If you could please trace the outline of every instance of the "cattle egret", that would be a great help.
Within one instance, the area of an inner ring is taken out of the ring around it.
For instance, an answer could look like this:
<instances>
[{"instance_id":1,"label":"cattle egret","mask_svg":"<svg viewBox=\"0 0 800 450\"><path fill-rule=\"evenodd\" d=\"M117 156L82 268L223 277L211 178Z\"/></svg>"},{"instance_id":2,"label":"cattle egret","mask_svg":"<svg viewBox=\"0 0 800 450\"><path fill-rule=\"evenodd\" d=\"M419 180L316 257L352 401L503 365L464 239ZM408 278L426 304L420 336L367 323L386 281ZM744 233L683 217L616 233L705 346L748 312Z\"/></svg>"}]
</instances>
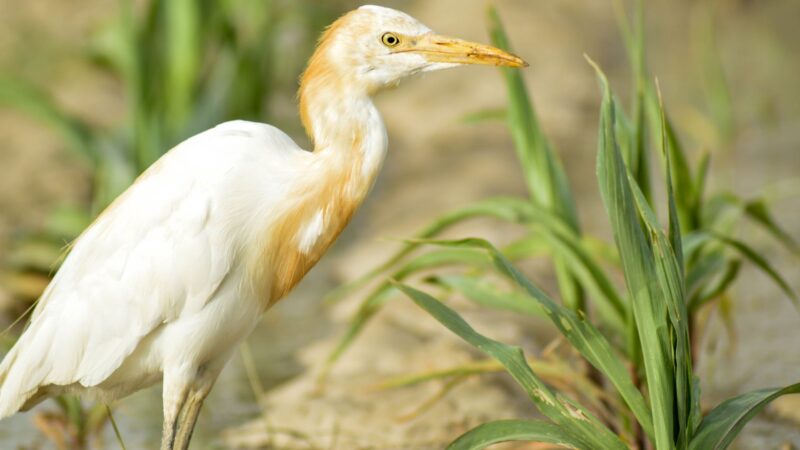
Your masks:
<instances>
[{"instance_id":1,"label":"cattle egret","mask_svg":"<svg viewBox=\"0 0 800 450\"><path fill-rule=\"evenodd\" d=\"M334 242L368 192L382 164L387 147L387 134L371 96L413 74L469 64L524 67L524 60L496 48L438 35L405 13L382 7L364 6L341 16L322 36L300 83L299 105L302 122L314 145L314 152L303 151L287 135L270 125L240 121L228 122L185 140L152 165L82 233L35 308L29 326L0 364L0 418L31 407L47 397L64 393L87 394L107 403L163 380L163 449L187 449L200 407L233 350L254 328L263 312L287 294Z\"/></svg>"}]
</instances>

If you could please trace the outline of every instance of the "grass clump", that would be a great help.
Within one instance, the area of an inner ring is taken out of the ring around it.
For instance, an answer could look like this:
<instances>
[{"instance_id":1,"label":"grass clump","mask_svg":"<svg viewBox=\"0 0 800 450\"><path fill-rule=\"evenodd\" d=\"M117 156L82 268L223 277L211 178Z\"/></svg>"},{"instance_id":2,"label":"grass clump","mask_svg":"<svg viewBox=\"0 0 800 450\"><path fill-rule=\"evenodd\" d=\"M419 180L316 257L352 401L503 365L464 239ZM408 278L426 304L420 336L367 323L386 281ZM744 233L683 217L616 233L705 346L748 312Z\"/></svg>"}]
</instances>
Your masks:
<instances>
[{"instance_id":1,"label":"grass clump","mask_svg":"<svg viewBox=\"0 0 800 450\"><path fill-rule=\"evenodd\" d=\"M401 386L443 378L454 379L501 368L510 374L543 416L544 420L506 420L484 424L462 435L450 445L451 449L480 449L497 442L516 440L543 442L583 449L723 449L730 444L748 420L778 395L800 392L800 384L748 393L729 399L705 414L700 407L700 383L694 372L700 308L725 298L744 261L754 264L796 304L797 296L768 260L732 234L743 217L760 226L795 253L798 245L772 218L765 198L744 200L728 192L706 193L708 154L693 169L663 105L657 83L650 80L645 63L642 3L638 2L633 24L620 12L620 22L634 77L632 115L627 115L599 67L590 61L597 73L602 96L596 167L599 190L615 237L612 246L582 232L574 200L557 154L543 135L520 73L503 69L510 101L505 114L529 191L529 197L488 199L440 217L407 243L400 252L362 278L333 292L337 299L388 273L388 279L367 294L342 340L330 356L329 367L344 353L363 327L397 291L402 292L451 331L482 352L490 359L468 366L387 381L386 386ZM417 274L424 274L426 285L445 295L458 294L482 306L546 317L582 358L583 368L564 370L564 360L526 358L520 348L484 337L442 301L406 282ZM524 237L501 249L481 238L443 240L438 237L451 226L476 217L485 217L516 224L527 232ZM559 302L547 294L517 268L514 262L543 254L549 255L557 275ZM495 10L489 12L493 43L507 50L509 43ZM664 192L665 227L661 223L656 192ZM625 278L624 288L616 285L607 261Z\"/></svg>"}]
</instances>

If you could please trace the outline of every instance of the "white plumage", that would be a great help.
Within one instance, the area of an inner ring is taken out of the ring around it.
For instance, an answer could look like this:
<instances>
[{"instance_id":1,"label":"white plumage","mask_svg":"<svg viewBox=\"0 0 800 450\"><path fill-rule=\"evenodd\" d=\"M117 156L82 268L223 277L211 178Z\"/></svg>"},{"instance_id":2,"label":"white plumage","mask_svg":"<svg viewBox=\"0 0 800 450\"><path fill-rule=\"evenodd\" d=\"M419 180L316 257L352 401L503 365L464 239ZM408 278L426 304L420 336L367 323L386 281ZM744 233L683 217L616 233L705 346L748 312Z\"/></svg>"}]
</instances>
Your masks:
<instances>
[{"instance_id":1,"label":"white plumage","mask_svg":"<svg viewBox=\"0 0 800 450\"><path fill-rule=\"evenodd\" d=\"M525 65L519 58L494 48L431 34L429 29L404 13L371 5L342 16L324 35L303 78L300 92L302 120L315 144L314 153L301 150L287 135L272 126L242 121L228 122L184 141L157 161L79 237L34 311L28 327L0 365L0 419L35 404L46 397L66 392L89 394L108 402L163 380L164 426L162 449L187 448L200 406L236 345L250 333L264 311L290 291L335 240L369 190L384 158L388 140L381 118L369 97L411 74L463 64Z\"/></svg>"},{"instance_id":2,"label":"white plumage","mask_svg":"<svg viewBox=\"0 0 800 450\"><path fill-rule=\"evenodd\" d=\"M86 387L107 398L119 397L159 379L162 369L216 358L229 351L231 346L251 330L264 309L255 286L247 286L241 255L261 237L257 235L284 203L293 181L305 174L311 154L298 148L288 136L272 126L239 121L227 123L185 141L158 161L80 237L35 310L29 328L0 366L4 378L0 392L0 417L13 413L43 385L50 391Z\"/></svg>"}]
</instances>

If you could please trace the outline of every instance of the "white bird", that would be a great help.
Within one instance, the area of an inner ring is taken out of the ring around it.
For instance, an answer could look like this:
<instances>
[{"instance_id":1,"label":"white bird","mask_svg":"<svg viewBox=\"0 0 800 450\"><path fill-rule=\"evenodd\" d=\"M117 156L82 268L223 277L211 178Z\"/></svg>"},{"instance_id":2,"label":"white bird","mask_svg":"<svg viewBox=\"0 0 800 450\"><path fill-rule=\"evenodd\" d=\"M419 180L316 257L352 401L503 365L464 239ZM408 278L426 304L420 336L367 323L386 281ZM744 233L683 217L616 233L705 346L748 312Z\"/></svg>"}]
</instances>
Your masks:
<instances>
[{"instance_id":1,"label":"white bird","mask_svg":"<svg viewBox=\"0 0 800 450\"><path fill-rule=\"evenodd\" d=\"M287 135L270 125L240 121L227 122L186 140L159 159L82 233L35 308L29 325L0 366L0 419L31 407L47 397L64 393L87 394L108 403L163 380L163 449L187 449L200 407L233 350L250 333L266 310L287 294L333 243L369 191L387 151L386 129L370 96L410 75L467 64L526 67L524 60L493 47L440 36L405 13L382 7L364 6L337 19L323 35L300 83L299 99L302 122L314 143L314 152L303 151Z\"/></svg>"}]
</instances>

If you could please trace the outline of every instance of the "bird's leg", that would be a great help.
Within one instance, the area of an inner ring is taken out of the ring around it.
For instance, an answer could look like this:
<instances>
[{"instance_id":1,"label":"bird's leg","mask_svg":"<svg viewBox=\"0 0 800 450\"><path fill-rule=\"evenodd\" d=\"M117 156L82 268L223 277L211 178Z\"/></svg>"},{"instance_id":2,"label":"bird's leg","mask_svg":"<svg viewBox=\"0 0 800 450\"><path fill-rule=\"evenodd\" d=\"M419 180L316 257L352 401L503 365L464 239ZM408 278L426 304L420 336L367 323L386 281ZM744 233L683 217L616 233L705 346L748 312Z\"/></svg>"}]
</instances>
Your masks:
<instances>
[{"instance_id":1,"label":"bird's leg","mask_svg":"<svg viewBox=\"0 0 800 450\"><path fill-rule=\"evenodd\" d=\"M205 376L196 386L189 391L189 395L183 408L183 412L175 435L175 441L173 446L173 450L187 450L189 447L189 442L192 438L192 433L194 430L194 426L197 422L197 417L200 413L200 409L216 379L216 375L208 381Z\"/></svg>"},{"instance_id":2,"label":"bird's leg","mask_svg":"<svg viewBox=\"0 0 800 450\"><path fill-rule=\"evenodd\" d=\"M176 432L178 428L178 420L183 406L186 402L185 390L184 395L178 402L168 405L166 401L164 403L164 416L162 432L161 450L173 450L173 447L176 436Z\"/></svg>"},{"instance_id":3,"label":"bird's leg","mask_svg":"<svg viewBox=\"0 0 800 450\"><path fill-rule=\"evenodd\" d=\"M195 381L189 391L179 419L177 425L175 432L172 450L188 450L189 445L196 422L204 401L214 384L227 359L223 359L222 363L218 363L212 366L206 366L201 368L196 375Z\"/></svg>"},{"instance_id":4,"label":"bird's leg","mask_svg":"<svg viewBox=\"0 0 800 450\"><path fill-rule=\"evenodd\" d=\"M162 433L161 450L173 450L179 423L178 422L188 398L191 379L185 371L165 371L163 383L163 412L164 416Z\"/></svg>"},{"instance_id":5,"label":"bird's leg","mask_svg":"<svg viewBox=\"0 0 800 450\"><path fill-rule=\"evenodd\" d=\"M187 450L188 448L197 419L204 400L208 394L208 390L198 389L192 389L189 394L180 419L176 432L172 450Z\"/></svg>"}]
</instances>

